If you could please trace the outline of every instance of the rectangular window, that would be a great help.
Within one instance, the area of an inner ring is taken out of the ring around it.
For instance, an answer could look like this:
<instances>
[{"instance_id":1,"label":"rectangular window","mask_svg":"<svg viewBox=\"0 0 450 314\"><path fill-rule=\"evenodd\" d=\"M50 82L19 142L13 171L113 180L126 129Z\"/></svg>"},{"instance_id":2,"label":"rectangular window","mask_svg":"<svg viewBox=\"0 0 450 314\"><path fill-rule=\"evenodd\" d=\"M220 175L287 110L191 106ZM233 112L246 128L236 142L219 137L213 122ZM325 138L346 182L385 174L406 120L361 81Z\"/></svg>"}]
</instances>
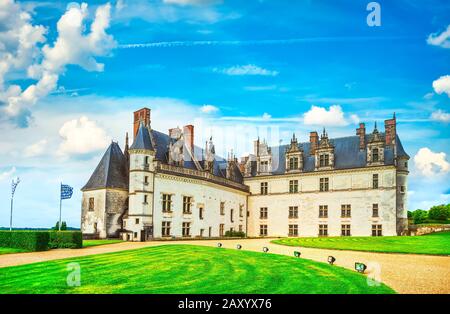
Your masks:
<instances>
[{"instance_id":1,"label":"rectangular window","mask_svg":"<svg viewBox=\"0 0 450 314\"><path fill-rule=\"evenodd\" d=\"M189 237L190 235L190 223L188 222L183 222L182 225L182 236L185 237Z\"/></svg>"},{"instance_id":2,"label":"rectangular window","mask_svg":"<svg viewBox=\"0 0 450 314\"><path fill-rule=\"evenodd\" d=\"M298 206L290 206L289 209L289 218L292 219L298 218Z\"/></svg>"},{"instance_id":3,"label":"rectangular window","mask_svg":"<svg viewBox=\"0 0 450 314\"><path fill-rule=\"evenodd\" d=\"M188 196L183 196L183 214L189 214L193 213L191 211L192 201L192 197Z\"/></svg>"},{"instance_id":4,"label":"rectangular window","mask_svg":"<svg viewBox=\"0 0 450 314\"><path fill-rule=\"evenodd\" d=\"M220 202L220 215L224 216L225 214L225 202Z\"/></svg>"},{"instance_id":5,"label":"rectangular window","mask_svg":"<svg viewBox=\"0 0 450 314\"><path fill-rule=\"evenodd\" d=\"M148 183L148 178L150 177L146 176L144 178L144 185L148 185L149 181Z\"/></svg>"},{"instance_id":6,"label":"rectangular window","mask_svg":"<svg viewBox=\"0 0 450 314\"><path fill-rule=\"evenodd\" d=\"M260 209L260 219L267 219L268 217L268 209L267 207L263 207L261 208Z\"/></svg>"},{"instance_id":7,"label":"rectangular window","mask_svg":"<svg viewBox=\"0 0 450 314\"><path fill-rule=\"evenodd\" d=\"M320 205L319 208L319 218L328 218L328 206L326 205Z\"/></svg>"},{"instance_id":8,"label":"rectangular window","mask_svg":"<svg viewBox=\"0 0 450 314\"><path fill-rule=\"evenodd\" d=\"M90 199L89 197L89 201L88 210L90 211L94 211L94 199L92 196Z\"/></svg>"},{"instance_id":9,"label":"rectangular window","mask_svg":"<svg viewBox=\"0 0 450 314\"><path fill-rule=\"evenodd\" d=\"M269 172L269 165L268 161L264 161L260 162L260 172L265 173L265 172Z\"/></svg>"},{"instance_id":10,"label":"rectangular window","mask_svg":"<svg viewBox=\"0 0 450 314\"><path fill-rule=\"evenodd\" d=\"M224 224L220 224L219 227L219 236L222 237L224 236Z\"/></svg>"},{"instance_id":11,"label":"rectangular window","mask_svg":"<svg viewBox=\"0 0 450 314\"><path fill-rule=\"evenodd\" d=\"M267 195L268 193L268 182L261 182L261 186L260 184L261 190L261 194L263 195Z\"/></svg>"},{"instance_id":12,"label":"rectangular window","mask_svg":"<svg viewBox=\"0 0 450 314\"><path fill-rule=\"evenodd\" d=\"M268 235L268 231L266 230L268 230L267 225L260 225L260 236L266 236Z\"/></svg>"},{"instance_id":13,"label":"rectangular window","mask_svg":"<svg viewBox=\"0 0 450 314\"><path fill-rule=\"evenodd\" d=\"M233 218L234 214L234 210L232 208L230 211L230 222L233 223L234 221L234 216Z\"/></svg>"},{"instance_id":14,"label":"rectangular window","mask_svg":"<svg viewBox=\"0 0 450 314\"><path fill-rule=\"evenodd\" d=\"M401 193L405 193L405 186L401 185L403 186L400 186L400 191Z\"/></svg>"},{"instance_id":15,"label":"rectangular window","mask_svg":"<svg viewBox=\"0 0 450 314\"><path fill-rule=\"evenodd\" d=\"M199 207L199 219L201 220L205 219L204 218L203 214L204 216L204 211L203 207Z\"/></svg>"},{"instance_id":16,"label":"rectangular window","mask_svg":"<svg viewBox=\"0 0 450 314\"><path fill-rule=\"evenodd\" d=\"M167 221L163 221L162 224L162 235L163 237L167 237L170 236L171 222Z\"/></svg>"},{"instance_id":17,"label":"rectangular window","mask_svg":"<svg viewBox=\"0 0 450 314\"><path fill-rule=\"evenodd\" d=\"M165 212L171 212L172 208L171 209L172 201L172 195L170 194L163 194L162 199L163 197L162 204L162 211Z\"/></svg>"},{"instance_id":18,"label":"rectangular window","mask_svg":"<svg viewBox=\"0 0 450 314\"><path fill-rule=\"evenodd\" d=\"M289 183L289 192L292 193L298 193L298 180L290 180Z\"/></svg>"},{"instance_id":19,"label":"rectangular window","mask_svg":"<svg viewBox=\"0 0 450 314\"><path fill-rule=\"evenodd\" d=\"M350 218L351 216L351 205L349 204L345 204L347 205L341 205L341 218Z\"/></svg>"},{"instance_id":20,"label":"rectangular window","mask_svg":"<svg viewBox=\"0 0 450 314\"><path fill-rule=\"evenodd\" d=\"M144 167L148 167L149 165L149 157L147 156L145 156L144 163Z\"/></svg>"},{"instance_id":21,"label":"rectangular window","mask_svg":"<svg viewBox=\"0 0 450 314\"><path fill-rule=\"evenodd\" d=\"M329 191L329 178L320 178L320 190L321 192L328 191Z\"/></svg>"},{"instance_id":22,"label":"rectangular window","mask_svg":"<svg viewBox=\"0 0 450 314\"><path fill-rule=\"evenodd\" d=\"M378 189L379 185L379 178L378 174L373 174L373 185L372 183L373 189Z\"/></svg>"},{"instance_id":23,"label":"rectangular window","mask_svg":"<svg viewBox=\"0 0 450 314\"><path fill-rule=\"evenodd\" d=\"M298 236L298 225L296 224L290 224L289 227L289 231L288 235L291 236Z\"/></svg>"},{"instance_id":24,"label":"rectangular window","mask_svg":"<svg viewBox=\"0 0 450 314\"><path fill-rule=\"evenodd\" d=\"M382 236L382 225L378 224L374 225L372 225L372 236Z\"/></svg>"},{"instance_id":25,"label":"rectangular window","mask_svg":"<svg viewBox=\"0 0 450 314\"><path fill-rule=\"evenodd\" d=\"M146 204L148 204L148 196L146 195L144 195L144 199L143 203Z\"/></svg>"},{"instance_id":26,"label":"rectangular window","mask_svg":"<svg viewBox=\"0 0 450 314\"><path fill-rule=\"evenodd\" d=\"M239 217L243 217L244 207L244 205L240 204L239 207Z\"/></svg>"},{"instance_id":27,"label":"rectangular window","mask_svg":"<svg viewBox=\"0 0 450 314\"><path fill-rule=\"evenodd\" d=\"M328 225L324 224L320 224L319 227L319 236L328 236Z\"/></svg>"},{"instance_id":28,"label":"rectangular window","mask_svg":"<svg viewBox=\"0 0 450 314\"><path fill-rule=\"evenodd\" d=\"M297 170L299 167L299 162L297 161L299 161L298 157L290 157L289 160L289 170Z\"/></svg>"},{"instance_id":29,"label":"rectangular window","mask_svg":"<svg viewBox=\"0 0 450 314\"><path fill-rule=\"evenodd\" d=\"M324 167L329 166L329 154L321 154L319 157L319 165L320 167Z\"/></svg>"},{"instance_id":30,"label":"rectangular window","mask_svg":"<svg viewBox=\"0 0 450 314\"><path fill-rule=\"evenodd\" d=\"M139 218L136 218L135 220L135 224L138 225L139 223Z\"/></svg>"},{"instance_id":31,"label":"rectangular window","mask_svg":"<svg viewBox=\"0 0 450 314\"><path fill-rule=\"evenodd\" d=\"M372 217L379 217L379 209L378 204L373 204L372 207Z\"/></svg>"},{"instance_id":32,"label":"rectangular window","mask_svg":"<svg viewBox=\"0 0 450 314\"><path fill-rule=\"evenodd\" d=\"M372 161L374 162L378 162L379 160L379 152L378 148L374 148L372 151Z\"/></svg>"},{"instance_id":33,"label":"rectangular window","mask_svg":"<svg viewBox=\"0 0 450 314\"><path fill-rule=\"evenodd\" d=\"M239 230L238 228L239 232L243 232L243 226L241 225L239 225Z\"/></svg>"},{"instance_id":34,"label":"rectangular window","mask_svg":"<svg viewBox=\"0 0 450 314\"><path fill-rule=\"evenodd\" d=\"M350 236L351 234L351 230L350 232L351 225L347 224L343 224L342 226L341 224L341 235L344 236Z\"/></svg>"}]
</instances>

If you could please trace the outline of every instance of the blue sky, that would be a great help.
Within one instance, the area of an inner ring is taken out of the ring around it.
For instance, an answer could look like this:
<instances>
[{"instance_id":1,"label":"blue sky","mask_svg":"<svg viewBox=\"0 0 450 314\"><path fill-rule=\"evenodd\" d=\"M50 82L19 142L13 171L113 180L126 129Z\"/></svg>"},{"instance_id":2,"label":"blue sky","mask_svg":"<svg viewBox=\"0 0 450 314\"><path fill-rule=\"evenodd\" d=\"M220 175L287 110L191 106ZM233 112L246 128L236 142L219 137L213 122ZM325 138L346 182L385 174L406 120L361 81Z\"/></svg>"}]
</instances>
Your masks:
<instances>
[{"instance_id":1,"label":"blue sky","mask_svg":"<svg viewBox=\"0 0 450 314\"><path fill-rule=\"evenodd\" d=\"M81 188L88 179L110 141L118 140L122 148L126 131L131 131L131 112L143 106L152 108L152 127L161 130L192 123L196 126L196 143L200 145L212 134L223 156L232 148L239 155L250 152L253 138L266 135L271 143L287 142L294 131L303 142L307 140L309 132L327 127L330 137L354 135L358 122L365 122L370 132L376 120L382 130L383 121L396 112L398 120L398 133L410 157L409 209L423 208L450 201L449 149L450 95L450 3L446 1L378 1L381 8L381 27L367 26L367 1L277 1L261 0L237 1L191 0L113 1L88 1L87 6L68 2L10 1L0 12L11 18L0 22L0 170L0 227L9 225L10 178L21 176L21 182L17 189L14 218L15 226L51 226L57 219L59 181L75 187L74 198L63 202L64 218L72 226L79 226ZM7 30L29 30L33 25L28 46L22 46L15 36L5 35ZM82 26L77 34L75 25L79 15ZM17 15L28 12L29 17L18 21ZM96 22L98 26L94 31L91 25ZM2 61L7 70L2 72Z\"/></svg>"}]
</instances>

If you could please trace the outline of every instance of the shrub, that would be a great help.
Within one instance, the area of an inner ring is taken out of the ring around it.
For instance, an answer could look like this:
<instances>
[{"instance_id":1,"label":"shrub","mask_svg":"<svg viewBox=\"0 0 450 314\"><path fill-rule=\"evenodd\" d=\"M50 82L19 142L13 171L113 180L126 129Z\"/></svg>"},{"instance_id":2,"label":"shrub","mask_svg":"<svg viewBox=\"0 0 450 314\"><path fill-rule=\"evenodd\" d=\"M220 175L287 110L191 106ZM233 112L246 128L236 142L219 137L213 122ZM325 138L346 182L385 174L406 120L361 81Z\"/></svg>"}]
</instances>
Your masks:
<instances>
[{"instance_id":1,"label":"shrub","mask_svg":"<svg viewBox=\"0 0 450 314\"><path fill-rule=\"evenodd\" d=\"M82 246L82 233L79 231L50 231L49 234L49 248L81 248Z\"/></svg>"},{"instance_id":2,"label":"shrub","mask_svg":"<svg viewBox=\"0 0 450 314\"><path fill-rule=\"evenodd\" d=\"M440 205L431 207L431 208L428 213L428 215L429 219L434 220L445 220L449 218L450 218L450 204L448 205Z\"/></svg>"},{"instance_id":3,"label":"shrub","mask_svg":"<svg viewBox=\"0 0 450 314\"><path fill-rule=\"evenodd\" d=\"M414 224L420 224L424 222L428 217L428 212L424 210L418 209L413 212L412 213L412 219L413 217Z\"/></svg>"},{"instance_id":4,"label":"shrub","mask_svg":"<svg viewBox=\"0 0 450 314\"><path fill-rule=\"evenodd\" d=\"M226 231L225 233L225 237L241 237L241 238L245 237L245 233L244 232L234 231Z\"/></svg>"},{"instance_id":5,"label":"shrub","mask_svg":"<svg viewBox=\"0 0 450 314\"><path fill-rule=\"evenodd\" d=\"M48 250L49 236L49 232L37 231L24 231L15 230L11 231L0 231L0 247L6 247L23 249L29 251L43 251Z\"/></svg>"}]
</instances>

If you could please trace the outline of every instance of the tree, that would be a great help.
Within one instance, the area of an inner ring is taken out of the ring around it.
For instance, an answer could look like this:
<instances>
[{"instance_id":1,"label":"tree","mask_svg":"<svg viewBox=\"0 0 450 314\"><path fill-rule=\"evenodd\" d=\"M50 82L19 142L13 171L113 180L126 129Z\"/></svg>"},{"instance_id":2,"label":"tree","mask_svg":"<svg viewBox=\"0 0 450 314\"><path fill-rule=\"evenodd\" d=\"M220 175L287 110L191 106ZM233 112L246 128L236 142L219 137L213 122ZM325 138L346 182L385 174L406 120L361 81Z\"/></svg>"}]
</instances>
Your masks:
<instances>
[{"instance_id":1,"label":"tree","mask_svg":"<svg viewBox=\"0 0 450 314\"><path fill-rule=\"evenodd\" d=\"M61 226L61 231L66 230L67 230L67 225L65 221L62 221Z\"/></svg>"},{"instance_id":2,"label":"tree","mask_svg":"<svg viewBox=\"0 0 450 314\"><path fill-rule=\"evenodd\" d=\"M450 216L450 204L446 204L448 205L439 205L431 207L428 214L429 218L429 219L436 220L445 220L449 218Z\"/></svg>"},{"instance_id":3,"label":"tree","mask_svg":"<svg viewBox=\"0 0 450 314\"><path fill-rule=\"evenodd\" d=\"M428 212L424 210L419 209L412 212L412 217L415 225L416 224L420 224L424 222L428 217Z\"/></svg>"}]
</instances>

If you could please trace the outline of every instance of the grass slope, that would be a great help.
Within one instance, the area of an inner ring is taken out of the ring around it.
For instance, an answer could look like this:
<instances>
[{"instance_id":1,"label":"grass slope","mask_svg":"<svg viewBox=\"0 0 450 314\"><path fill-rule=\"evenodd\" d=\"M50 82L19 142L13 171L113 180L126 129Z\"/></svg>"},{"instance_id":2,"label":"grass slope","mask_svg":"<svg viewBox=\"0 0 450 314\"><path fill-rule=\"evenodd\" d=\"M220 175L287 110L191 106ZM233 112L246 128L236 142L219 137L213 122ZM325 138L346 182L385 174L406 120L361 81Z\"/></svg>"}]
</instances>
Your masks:
<instances>
[{"instance_id":1,"label":"grass slope","mask_svg":"<svg viewBox=\"0 0 450 314\"><path fill-rule=\"evenodd\" d=\"M385 237L343 237L299 238L286 238L272 241L272 243L293 246L342 250L364 251L377 252L400 253L423 254L450 255L450 232L441 232L421 236Z\"/></svg>"},{"instance_id":2,"label":"grass slope","mask_svg":"<svg viewBox=\"0 0 450 314\"><path fill-rule=\"evenodd\" d=\"M83 247L89 247L102 245L113 244L123 242L122 240L83 240Z\"/></svg>"},{"instance_id":3,"label":"grass slope","mask_svg":"<svg viewBox=\"0 0 450 314\"><path fill-rule=\"evenodd\" d=\"M17 253L28 252L25 250L14 248L0 247L0 255L4 254L8 254Z\"/></svg>"},{"instance_id":4,"label":"grass slope","mask_svg":"<svg viewBox=\"0 0 450 314\"><path fill-rule=\"evenodd\" d=\"M62 293L156 293L160 294L177 293L203 293L207 294L228 293L383 293L393 293L393 290L382 284L378 286L369 286L365 276L339 267L292 257L270 254L186 245L170 245L104 254L17 266L0 269L0 293L43 293L47 294ZM81 287L68 287L66 281L69 271L66 266L73 261L79 263L81 268Z\"/></svg>"}]
</instances>

